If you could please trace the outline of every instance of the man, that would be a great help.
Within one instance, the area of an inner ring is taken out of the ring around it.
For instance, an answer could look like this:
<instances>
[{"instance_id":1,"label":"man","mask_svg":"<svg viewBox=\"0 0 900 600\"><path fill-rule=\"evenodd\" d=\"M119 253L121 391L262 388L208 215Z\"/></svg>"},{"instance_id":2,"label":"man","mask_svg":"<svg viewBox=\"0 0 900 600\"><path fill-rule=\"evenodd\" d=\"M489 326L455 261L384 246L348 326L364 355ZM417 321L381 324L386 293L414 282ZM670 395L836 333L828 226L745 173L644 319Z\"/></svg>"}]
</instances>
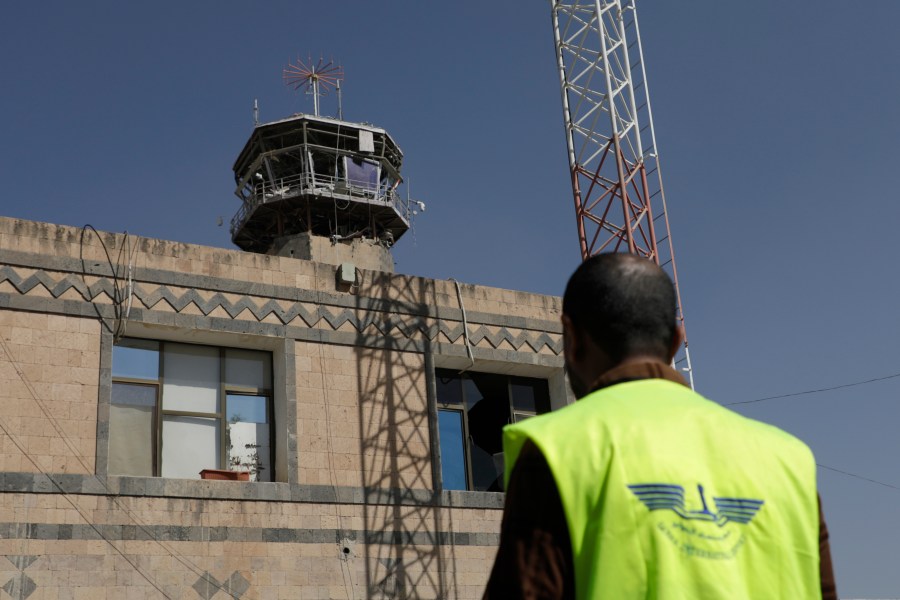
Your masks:
<instances>
[{"instance_id":1,"label":"man","mask_svg":"<svg viewBox=\"0 0 900 600\"><path fill-rule=\"evenodd\" d=\"M676 303L673 286L663 271L652 262L627 254L602 254L585 261L570 278L563 300L564 355L571 387L579 403L504 428L504 448L508 483L500 546L484 598L613 598L836 599L827 532L817 500L814 457L804 444L779 429L742 417L692 392L679 374L669 366L681 340L675 319Z\"/></svg>"}]
</instances>

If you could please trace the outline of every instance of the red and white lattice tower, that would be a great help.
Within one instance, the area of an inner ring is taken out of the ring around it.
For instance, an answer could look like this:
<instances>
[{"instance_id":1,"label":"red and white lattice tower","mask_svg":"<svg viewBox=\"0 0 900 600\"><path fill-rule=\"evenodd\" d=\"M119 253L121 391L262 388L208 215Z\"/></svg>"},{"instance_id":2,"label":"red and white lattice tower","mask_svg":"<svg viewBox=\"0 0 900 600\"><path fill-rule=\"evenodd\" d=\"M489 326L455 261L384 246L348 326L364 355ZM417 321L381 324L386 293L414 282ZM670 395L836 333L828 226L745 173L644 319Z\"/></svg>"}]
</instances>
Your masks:
<instances>
[{"instance_id":1,"label":"red and white lattice tower","mask_svg":"<svg viewBox=\"0 0 900 600\"><path fill-rule=\"evenodd\" d=\"M633 0L551 0L553 29L561 88L566 137L582 259L603 252L629 252L653 260L667 271L675 283L678 322L684 334L684 317L670 233L636 11ZM686 335L675 359L676 365L694 386Z\"/></svg>"}]
</instances>

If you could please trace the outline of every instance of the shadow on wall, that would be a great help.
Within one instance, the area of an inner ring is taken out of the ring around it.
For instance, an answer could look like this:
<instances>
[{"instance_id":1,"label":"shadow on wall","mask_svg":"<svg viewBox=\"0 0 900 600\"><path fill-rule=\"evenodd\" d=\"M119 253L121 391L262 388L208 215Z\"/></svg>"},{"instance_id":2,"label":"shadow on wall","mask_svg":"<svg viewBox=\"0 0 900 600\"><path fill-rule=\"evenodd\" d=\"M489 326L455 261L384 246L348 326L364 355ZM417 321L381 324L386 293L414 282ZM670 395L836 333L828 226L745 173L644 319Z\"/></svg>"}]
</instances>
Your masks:
<instances>
[{"instance_id":1,"label":"shadow on wall","mask_svg":"<svg viewBox=\"0 0 900 600\"><path fill-rule=\"evenodd\" d=\"M427 390L429 378L426 362L431 355L431 341L425 333L429 325L425 317L405 315L401 317L388 315L383 320L362 328L357 340L357 363L360 391L359 413L362 484L365 496L364 515L367 598L448 598L457 587L455 581L447 581L448 573L455 579L455 553L452 537L452 522L441 522L450 512L442 513L433 475ZM427 286L413 278L373 273L374 280L364 296L396 300L408 305L418 314L427 314L426 308L435 298L427 298ZM408 343L418 339L425 348L401 347L399 340ZM411 335L391 335L398 329L407 331ZM358 304L361 315L366 309Z\"/></svg>"}]
</instances>

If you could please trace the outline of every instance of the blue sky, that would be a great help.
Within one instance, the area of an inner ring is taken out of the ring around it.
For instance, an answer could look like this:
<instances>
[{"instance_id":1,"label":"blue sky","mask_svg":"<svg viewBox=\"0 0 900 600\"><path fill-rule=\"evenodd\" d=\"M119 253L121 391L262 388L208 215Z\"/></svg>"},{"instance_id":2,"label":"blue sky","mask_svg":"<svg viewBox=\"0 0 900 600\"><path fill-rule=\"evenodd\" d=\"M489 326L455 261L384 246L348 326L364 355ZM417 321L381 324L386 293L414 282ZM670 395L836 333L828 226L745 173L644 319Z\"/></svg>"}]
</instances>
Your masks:
<instances>
[{"instance_id":1,"label":"blue sky","mask_svg":"<svg viewBox=\"0 0 900 600\"><path fill-rule=\"evenodd\" d=\"M283 86L280 70L298 56L332 56L345 66L344 117L385 127L405 151L404 173L427 210L394 249L398 272L558 295L579 259L547 2L263 2L198 2L12 3L3 7L0 167L4 184L1 214L230 248L226 223L238 207L230 167L252 128L252 100L259 98L262 121L311 110L311 101ZM728 3L641 1L638 7L697 388L722 403L845 384L900 372L895 235L900 213L896 141L900 136L900 51L895 30L900 4L891 0ZM898 379L738 407L742 413L781 426L809 442L820 463L900 487ZM832 535L839 590L847 597L897 596L895 565L900 552L900 491L821 469L820 486ZM333 111L333 97L325 98L323 112Z\"/></svg>"}]
</instances>

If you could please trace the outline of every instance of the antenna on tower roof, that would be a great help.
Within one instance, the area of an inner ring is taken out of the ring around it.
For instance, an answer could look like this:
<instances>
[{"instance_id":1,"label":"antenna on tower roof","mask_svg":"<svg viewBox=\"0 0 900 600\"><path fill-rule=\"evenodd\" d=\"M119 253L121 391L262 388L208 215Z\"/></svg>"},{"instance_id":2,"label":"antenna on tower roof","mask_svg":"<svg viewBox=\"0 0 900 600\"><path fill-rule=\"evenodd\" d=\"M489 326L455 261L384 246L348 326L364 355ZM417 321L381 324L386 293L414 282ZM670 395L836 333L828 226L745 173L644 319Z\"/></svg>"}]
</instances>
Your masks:
<instances>
[{"instance_id":1,"label":"antenna on tower roof","mask_svg":"<svg viewBox=\"0 0 900 600\"><path fill-rule=\"evenodd\" d=\"M338 111L337 116L338 120L343 120L342 102L341 79L336 80L336 88Z\"/></svg>"},{"instance_id":2,"label":"antenna on tower roof","mask_svg":"<svg viewBox=\"0 0 900 600\"><path fill-rule=\"evenodd\" d=\"M306 64L298 58L295 64L290 64L283 71L283 77L285 84L296 90L303 88L305 93L313 95L314 111L314 116L320 116L319 105L319 97L324 94L328 87L339 87L339 83L343 78L343 71L341 66L334 64L333 60L326 62L321 57L315 65L309 57Z\"/></svg>"},{"instance_id":3,"label":"antenna on tower roof","mask_svg":"<svg viewBox=\"0 0 900 600\"><path fill-rule=\"evenodd\" d=\"M258 99L254 99L253 111L254 125L254 126L258 126L259 124L259 114Z\"/></svg>"}]
</instances>

